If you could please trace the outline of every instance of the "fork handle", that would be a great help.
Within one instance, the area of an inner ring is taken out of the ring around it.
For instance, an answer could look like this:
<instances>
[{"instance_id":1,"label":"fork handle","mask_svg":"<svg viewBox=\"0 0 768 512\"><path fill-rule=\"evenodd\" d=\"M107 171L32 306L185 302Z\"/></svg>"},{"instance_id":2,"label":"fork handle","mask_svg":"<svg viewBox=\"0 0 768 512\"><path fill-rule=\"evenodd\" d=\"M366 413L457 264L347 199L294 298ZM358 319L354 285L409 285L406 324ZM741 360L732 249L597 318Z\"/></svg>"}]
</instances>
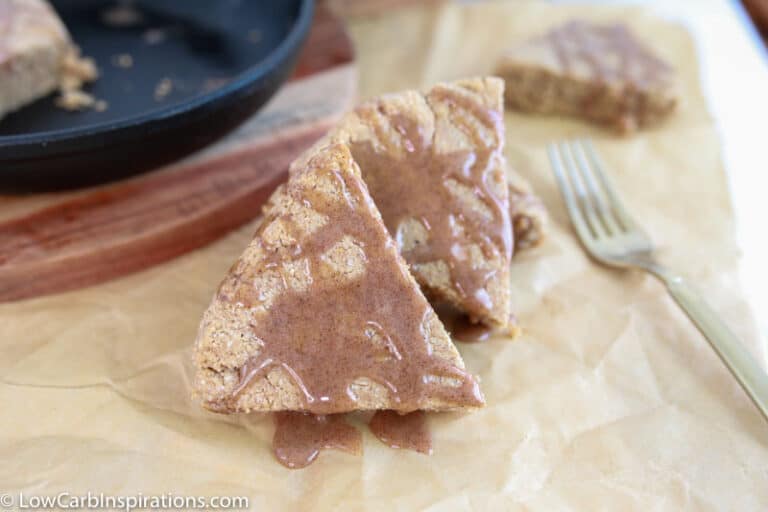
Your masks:
<instances>
[{"instance_id":1,"label":"fork handle","mask_svg":"<svg viewBox=\"0 0 768 512\"><path fill-rule=\"evenodd\" d=\"M768 376L736 336L721 319L718 315L704 300L683 278L676 276L669 276L664 273L659 276L664 282L673 298L698 328L768 422Z\"/></svg>"}]
</instances>

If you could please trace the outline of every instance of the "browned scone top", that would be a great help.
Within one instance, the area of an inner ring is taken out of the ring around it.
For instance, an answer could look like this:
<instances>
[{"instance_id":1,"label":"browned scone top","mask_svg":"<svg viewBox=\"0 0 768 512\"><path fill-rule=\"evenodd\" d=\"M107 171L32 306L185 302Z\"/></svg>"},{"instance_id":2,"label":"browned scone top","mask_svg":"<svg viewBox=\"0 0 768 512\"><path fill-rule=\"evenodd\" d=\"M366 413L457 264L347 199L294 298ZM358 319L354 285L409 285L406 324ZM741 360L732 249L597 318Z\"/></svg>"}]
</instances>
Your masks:
<instances>
[{"instance_id":1,"label":"browned scone top","mask_svg":"<svg viewBox=\"0 0 768 512\"><path fill-rule=\"evenodd\" d=\"M622 132L630 132L637 128L653 125L669 115L675 108L678 101L674 70L647 47L623 24L596 24L578 20L573 20L551 30L544 35L532 38L507 52L498 63L496 74L506 81L505 97L510 106L523 111L546 114L560 114L578 117L611 127Z\"/></svg>"},{"instance_id":2,"label":"browned scone top","mask_svg":"<svg viewBox=\"0 0 768 512\"><path fill-rule=\"evenodd\" d=\"M493 77L468 79L436 85L427 92L409 91L384 95L366 102L345 117L319 144L343 143L348 145L386 225L422 289L433 299L449 302L473 319L495 328L510 328L509 265L513 247L504 159L503 81Z\"/></svg>"},{"instance_id":3,"label":"browned scone top","mask_svg":"<svg viewBox=\"0 0 768 512\"><path fill-rule=\"evenodd\" d=\"M379 409L402 411L460 409L482 406L484 402L476 381L465 371L463 361L410 273L385 227L346 145L313 148L292 166L289 182L272 198L272 208L246 250L228 273L203 317L195 347L195 390L205 407L218 412L302 410L320 414Z\"/></svg>"}]
</instances>

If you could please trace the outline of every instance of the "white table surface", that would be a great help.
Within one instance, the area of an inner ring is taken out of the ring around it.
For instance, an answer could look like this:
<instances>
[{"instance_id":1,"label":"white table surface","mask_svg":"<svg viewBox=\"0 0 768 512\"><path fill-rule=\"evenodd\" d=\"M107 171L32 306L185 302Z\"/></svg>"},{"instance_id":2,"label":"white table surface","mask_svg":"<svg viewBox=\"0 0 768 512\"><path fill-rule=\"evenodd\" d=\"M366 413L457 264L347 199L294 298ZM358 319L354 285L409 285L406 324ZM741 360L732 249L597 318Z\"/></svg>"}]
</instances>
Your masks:
<instances>
[{"instance_id":1,"label":"white table surface","mask_svg":"<svg viewBox=\"0 0 768 512\"><path fill-rule=\"evenodd\" d=\"M742 251L741 282L747 298L752 305L764 338L763 363L768 367L768 346L765 342L768 337L768 54L741 4L735 0L594 0L593 3L630 3L644 5L663 17L680 22L688 28L695 38L699 54L704 89L723 144L723 157L729 180L737 224L737 238Z\"/></svg>"}]
</instances>

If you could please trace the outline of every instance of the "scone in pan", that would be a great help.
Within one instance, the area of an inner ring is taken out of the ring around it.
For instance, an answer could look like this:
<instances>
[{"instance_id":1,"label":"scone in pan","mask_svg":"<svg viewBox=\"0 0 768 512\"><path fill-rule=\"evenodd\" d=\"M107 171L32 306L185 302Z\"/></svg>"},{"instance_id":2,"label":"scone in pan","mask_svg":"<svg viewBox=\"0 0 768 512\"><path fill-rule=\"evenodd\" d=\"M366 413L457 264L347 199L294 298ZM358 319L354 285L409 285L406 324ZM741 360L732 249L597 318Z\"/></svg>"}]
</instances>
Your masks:
<instances>
[{"instance_id":1,"label":"scone in pan","mask_svg":"<svg viewBox=\"0 0 768 512\"><path fill-rule=\"evenodd\" d=\"M116 2L101 0L55 0L51 3L63 22L56 38L25 32L24 47L50 47L49 51L35 50L42 60L52 59L67 36L98 64L100 78L85 90L107 107L72 113L55 106L55 93L0 118L0 186L4 189L51 189L106 181L141 172L170 161L207 144L231 130L261 107L289 76L309 28L313 14L313 0L282 0L278 2L214 2L202 0L131 2L129 11L115 12ZM18 48L17 44L0 37L0 46ZM0 7L9 2L15 0L0 0ZM0 88L8 86L7 81L0 81Z\"/></svg>"}]
</instances>

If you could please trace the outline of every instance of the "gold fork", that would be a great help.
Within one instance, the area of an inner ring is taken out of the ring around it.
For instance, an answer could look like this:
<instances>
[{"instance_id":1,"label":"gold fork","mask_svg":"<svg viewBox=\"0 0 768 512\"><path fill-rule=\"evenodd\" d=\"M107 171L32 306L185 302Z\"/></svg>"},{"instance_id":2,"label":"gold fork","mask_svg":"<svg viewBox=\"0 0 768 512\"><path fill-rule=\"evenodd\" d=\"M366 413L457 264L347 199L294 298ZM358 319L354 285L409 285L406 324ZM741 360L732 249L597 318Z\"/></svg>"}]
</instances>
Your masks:
<instances>
[{"instance_id":1,"label":"gold fork","mask_svg":"<svg viewBox=\"0 0 768 512\"><path fill-rule=\"evenodd\" d=\"M572 223L583 246L594 259L608 266L640 269L652 274L664 284L673 298L697 327L757 407L764 418L768 421L768 376L751 356L736 336L718 316L681 276L663 267L655 260L653 243L643 230L631 217L622 204L604 169L590 141L575 140L551 144L548 148L549 158Z\"/></svg>"}]
</instances>

